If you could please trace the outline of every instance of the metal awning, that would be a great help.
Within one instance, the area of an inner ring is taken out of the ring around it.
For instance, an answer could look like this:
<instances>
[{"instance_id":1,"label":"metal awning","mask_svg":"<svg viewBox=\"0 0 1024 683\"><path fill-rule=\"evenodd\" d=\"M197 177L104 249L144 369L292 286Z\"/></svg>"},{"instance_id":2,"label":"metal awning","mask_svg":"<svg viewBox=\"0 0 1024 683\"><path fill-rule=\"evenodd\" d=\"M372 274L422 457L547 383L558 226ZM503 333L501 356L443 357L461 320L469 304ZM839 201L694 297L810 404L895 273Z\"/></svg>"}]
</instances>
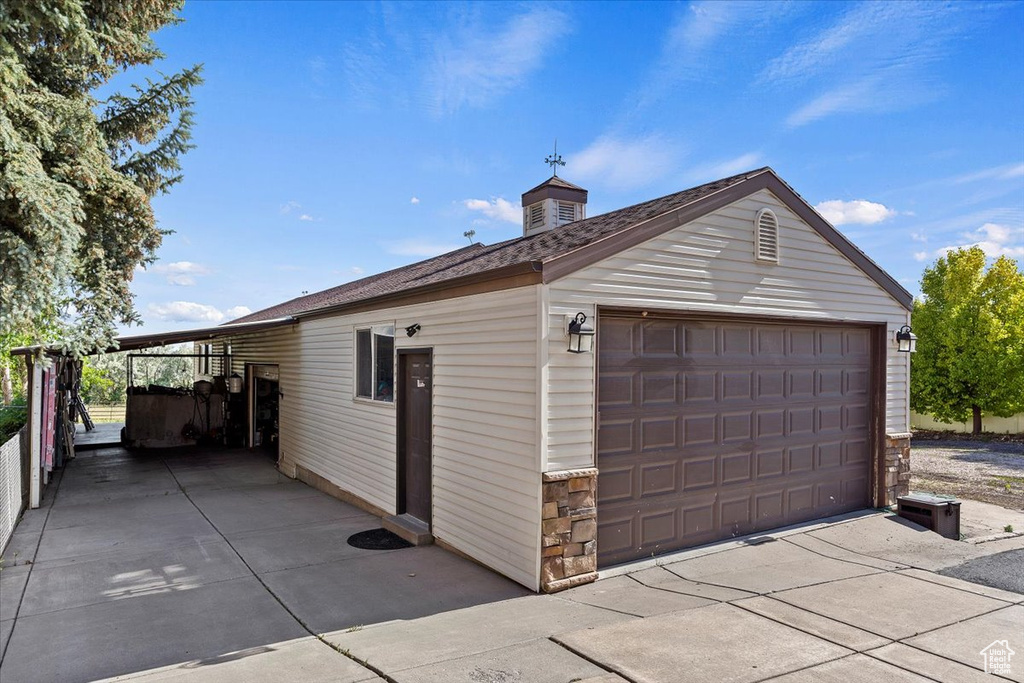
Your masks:
<instances>
[{"instance_id":1,"label":"metal awning","mask_svg":"<svg viewBox=\"0 0 1024 683\"><path fill-rule=\"evenodd\" d=\"M150 334L122 336L116 338L117 346L110 347L102 351L96 350L84 355L95 355L102 352L128 351L187 342L198 342L256 332L296 324L298 320L291 316L262 321L227 324L211 327ZM15 348L10 351L15 355L30 355L43 351L58 354L62 352L61 347L35 345Z\"/></svg>"}]
</instances>

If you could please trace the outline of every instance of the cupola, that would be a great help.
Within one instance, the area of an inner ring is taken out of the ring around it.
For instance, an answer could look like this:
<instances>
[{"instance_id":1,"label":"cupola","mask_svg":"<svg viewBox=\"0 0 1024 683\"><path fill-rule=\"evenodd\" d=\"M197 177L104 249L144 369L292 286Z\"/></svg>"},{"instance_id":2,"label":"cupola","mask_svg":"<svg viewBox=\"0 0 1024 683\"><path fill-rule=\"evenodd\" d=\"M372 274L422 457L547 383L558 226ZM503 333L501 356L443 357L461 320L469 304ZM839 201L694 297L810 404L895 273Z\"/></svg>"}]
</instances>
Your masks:
<instances>
[{"instance_id":1,"label":"cupola","mask_svg":"<svg viewBox=\"0 0 1024 683\"><path fill-rule=\"evenodd\" d=\"M553 175L552 177L522 195L524 237L551 230L563 225L584 219L588 191Z\"/></svg>"}]
</instances>

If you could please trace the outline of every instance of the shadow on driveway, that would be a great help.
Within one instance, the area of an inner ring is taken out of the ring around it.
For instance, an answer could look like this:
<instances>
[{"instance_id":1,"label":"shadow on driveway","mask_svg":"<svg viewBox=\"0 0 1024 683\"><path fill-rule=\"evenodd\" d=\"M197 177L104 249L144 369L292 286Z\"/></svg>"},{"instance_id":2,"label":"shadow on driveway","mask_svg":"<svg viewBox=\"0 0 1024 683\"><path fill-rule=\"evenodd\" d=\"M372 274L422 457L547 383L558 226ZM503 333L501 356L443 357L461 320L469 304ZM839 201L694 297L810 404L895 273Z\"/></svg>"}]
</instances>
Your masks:
<instances>
[{"instance_id":1,"label":"shadow on driveway","mask_svg":"<svg viewBox=\"0 0 1024 683\"><path fill-rule=\"evenodd\" d=\"M396 620L407 620L529 594L527 590L486 569L433 546L384 551L355 549L345 541L351 534L380 527L378 518L280 474L266 457L239 450L200 450L132 453L117 447L79 454L50 488L48 506L28 512L5 554L0 608L1 679L9 681L84 681L209 659L215 664L286 648L321 650L318 666L329 666L332 680L365 680L375 675L311 636Z\"/></svg>"}]
</instances>

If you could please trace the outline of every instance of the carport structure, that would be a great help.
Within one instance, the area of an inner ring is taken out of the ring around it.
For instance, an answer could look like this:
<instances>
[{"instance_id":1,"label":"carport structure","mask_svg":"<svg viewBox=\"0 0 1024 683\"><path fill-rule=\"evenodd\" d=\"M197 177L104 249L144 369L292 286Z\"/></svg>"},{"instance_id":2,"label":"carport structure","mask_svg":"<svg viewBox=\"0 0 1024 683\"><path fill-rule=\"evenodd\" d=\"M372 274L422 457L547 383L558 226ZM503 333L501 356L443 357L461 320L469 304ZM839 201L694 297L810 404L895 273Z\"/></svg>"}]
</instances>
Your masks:
<instances>
[{"instance_id":1,"label":"carport structure","mask_svg":"<svg viewBox=\"0 0 1024 683\"><path fill-rule=\"evenodd\" d=\"M66 455L73 458L70 434L74 433L76 420L75 403L70 398L81 378L81 368L62 348L37 345L11 349L11 354L24 357L28 372L28 423L26 429L29 438L28 459L22 465L27 485L27 508L37 508L54 470L64 462L59 449L63 440L68 442ZM270 330L294 324L295 320L287 316L254 323L241 323L152 334L134 335L118 337L110 348L97 349L86 355L104 353L161 349L167 345L218 340L236 334ZM230 367L230 349L226 348L221 353L221 367ZM245 414L246 422L251 421L251 415ZM210 365L209 352L205 364Z\"/></svg>"}]
</instances>

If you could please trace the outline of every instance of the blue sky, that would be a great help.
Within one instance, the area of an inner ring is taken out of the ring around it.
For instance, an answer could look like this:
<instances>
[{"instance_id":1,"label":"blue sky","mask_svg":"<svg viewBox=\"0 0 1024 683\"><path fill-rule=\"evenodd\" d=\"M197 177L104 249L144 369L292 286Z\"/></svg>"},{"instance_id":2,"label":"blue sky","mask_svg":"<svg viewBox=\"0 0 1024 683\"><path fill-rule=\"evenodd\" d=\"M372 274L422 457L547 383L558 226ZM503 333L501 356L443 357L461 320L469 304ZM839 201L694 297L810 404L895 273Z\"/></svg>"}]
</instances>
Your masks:
<instances>
[{"instance_id":1,"label":"blue sky","mask_svg":"<svg viewBox=\"0 0 1024 683\"><path fill-rule=\"evenodd\" d=\"M810 203L914 294L922 271L946 247L980 243L990 255L1009 254L1024 264L1024 3L839 3L788 2L481 4L281 2L190 2L181 13L186 22L158 33L166 72L202 61L206 83L196 93L195 149L184 159L185 180L154 203L161 227L173 230L159 251L160 262L137 274L133 287L147 332L219 323L284 300L467 245L463 232L473 229L479 242L491 243L521 235L520 194L550 175L543 161L555 141L567 164L559 175L590 190L589 216L769 164Z\"/></svg>"}]
</instances>

